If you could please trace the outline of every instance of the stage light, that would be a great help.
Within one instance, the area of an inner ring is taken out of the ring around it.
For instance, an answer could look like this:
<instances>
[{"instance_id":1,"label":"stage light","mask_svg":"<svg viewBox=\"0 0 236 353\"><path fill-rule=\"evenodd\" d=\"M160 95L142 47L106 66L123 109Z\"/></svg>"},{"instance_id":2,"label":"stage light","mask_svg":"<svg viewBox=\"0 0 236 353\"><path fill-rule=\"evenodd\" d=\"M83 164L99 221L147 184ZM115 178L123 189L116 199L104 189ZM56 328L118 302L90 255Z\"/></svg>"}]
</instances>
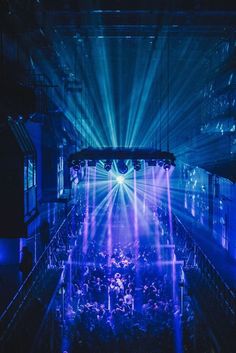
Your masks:
<instances>
[{"instance_id":1,"label":"stage light","mask_svg":"<svg viewBox=\"0 0 236 353\"><path fill-rule=\"evenodd\" d=\"M111 169L112 165L112 161L110 160L106 160L104 166L104 168L108 173Z\"/></svg>"},{"instance_id":2,"label":"stage light","mask_svg":"<svg viewBox=\"0 0 236 353\"><path fill-rule=\"evenodd\" d=\"M125 178L122 176L117 176L116 179L117 183L120 184L124 184Z\"/></svg>"},{"instance_id":3,"label":"stage light","mask_svg":"<svg viewBox=\"0 0 236 353\"><path fill-rule=\"evenodd\" d=\"M128 167L125 163L124 160L119 160L117 163L117 168L119 172L119 173L124 174L126 174L128 171Z\"/></svg>"},{"instance_id":4,"label":"stage light","mask_svg":"<svg viewBox=\"0 0 236 353\"><path fill-rule=\"evenodd\" d=\"M88 160L88 167L96 167L97 160L96 162L96 160Z\"/></svg>"},{"instance_id":5,"label":"stage light","mask_svg":"<svg viewBox=\"0 0 236 353\"><path fill-rule=\"evenodd\" d=\"M156 166L156 160L147 160L148 166Z\"/></svg>"},{"instance_id":6,"label":"stage light","mask_svg":"<svg viewBox=\"0 0 236 353\"><path fill-rule=\"evenodd\" d=\"M166 170L169 170L171 166L171 162L169 160L165 160L164 163L163 167L165 171Z\"/></svg>"},{"instance_id":7,"label":"stage light","mask_svg":"<svg viewBox=\"0 0 236 353\"><path fill-rule=\"evenodd\" d=\"M79 171L80 167L80 165L78 161L76 160L72 160L71 164L72 168L76 171Z\"/></svg>"},{"instance_id":8,"label":"stage light","mask_svg":"<svg viewBox=\"0 0 236 353\"><path fill-rule=\"evenodd\" d=\"M85 160L81 160L80 162L80 166L83 167L85 167L86 163L86 161Z\"/></svg>"},{"instance_id":9,"label":"stage light","mask_svg":"<svg viewBox=\"0 0 236 353\"><path fill-rule=\"evenodd\" d=\"M103 161L104 169L108 171L111 169L110 165L115 161L119 173L124 174L128 172L128 164L125 164L127 160L134 162L133 163L134 170L141 170L140 165L142 165L140 161L144 160L149 166L155 166L158 164L161 168L167 160L168 162L165 167L166 168L170 166L175 166L175 158L174 154L168 151L164 151L152 149L132 148L113 148L109 147L105 148L93 148L92 147L83 149L78 152L74 153L70 156L69 160L70 166L72 160L77 160L81 167L85 166L87 161L89 162L94 160L99 161Z\"/></svg>"},{"instance_id":10,"label":"stage light","mask_svg":"<svg viewBox=\"0 0 236 353\"><path fill-rule=\"evenodd\" d=\"M134 170L139 171L141 168L141 162L137 160L133 160L133 164Z\"/></svg>"},{"instance_id":11,"label":"stage light","mask_svg":"<svg viewBox=\"0 0 236 353\"><path fill-rule=\"evenodd\" d=\"M80 166L77 164L73 166L74 171L79 171L80 170Z\"/></svg>"}]
</instances>

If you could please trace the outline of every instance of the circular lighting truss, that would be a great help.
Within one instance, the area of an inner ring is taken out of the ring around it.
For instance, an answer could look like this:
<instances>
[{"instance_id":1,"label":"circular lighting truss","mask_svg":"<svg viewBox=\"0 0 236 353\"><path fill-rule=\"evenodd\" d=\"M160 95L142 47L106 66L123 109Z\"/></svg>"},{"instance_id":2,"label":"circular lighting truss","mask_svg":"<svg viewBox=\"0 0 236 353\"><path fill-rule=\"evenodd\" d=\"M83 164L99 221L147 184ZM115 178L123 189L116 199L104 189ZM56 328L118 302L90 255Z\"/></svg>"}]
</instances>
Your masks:
<instances>
[{"instance_id":1,"label":"circular lighting truss","mask_svg":"<svg viewBox=\"0 0 236 353\"><path fill-rule=\"evenodd\" d=\"M171 167L175 167L175 158L174 154L168 151L155 150L151 149L127 148L112 148L108 147L108 148L99 149L91 148L84 149L71 155L69 159L69 166L74 168L77 172L81 168L86 166L90 167L95 167L97 161L104 161L104 168L108 173L112 167L113 161L115 161L119 174L126 174L128 171L128 166L125 161L132 161L133 167L134 170L139 171L141 168L141 161L145 161L148 165L153 167L157 166L157 165L165 170L171 169Z\"/></svg>"},{"instance_id":2,"label":"circular lighting truss","mask_svg":"<svg viewBox=\"0 0 236 353\"><path fill-rule=\"evenodd\" d=\"M117 168L120 174L126 174L128 171L128 167L125 163L124 160L118 160L117 164Z\"/></svg>"}]
</instances>

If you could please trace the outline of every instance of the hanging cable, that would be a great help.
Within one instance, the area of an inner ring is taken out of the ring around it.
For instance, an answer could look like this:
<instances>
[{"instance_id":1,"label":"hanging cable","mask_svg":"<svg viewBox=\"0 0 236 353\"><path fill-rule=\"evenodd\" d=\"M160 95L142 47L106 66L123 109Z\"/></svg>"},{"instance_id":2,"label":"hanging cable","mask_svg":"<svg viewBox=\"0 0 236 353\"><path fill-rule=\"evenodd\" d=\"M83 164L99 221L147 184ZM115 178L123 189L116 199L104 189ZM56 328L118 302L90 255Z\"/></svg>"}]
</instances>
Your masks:
<instances>
[{"instance_id":1,"label":"hanging cable","mask_svg":"<svg viewBox=\"0 0 236 353\"><path fill-rule=\"evenodd\" d=\"M1 80L3 79L3 75L4 71L3 67L4 65L4 49L3 36L3 32L1 28L0 37L0 76Z\"/></svg>"},{"instance_id":2,"label":"hanging cable","mask_svg":"<svg viewBox=\"0 0 236 353\"><path fill-rule=\"evenodd\" d=\"M170 77L169 73L170 69L170 51L169 34L169 27L167 27L167 151L169 151L169 131L169 122L170 116L169 112L170 108Z\"/></svg>"},{"instance_id":3,"label":"hanging cable","mask_svg":"<svg viewBox=\"0 0 236 353\"><path fill-rule=\"evenodd\" d=\"M76 100L77 96L77 94L75 91L74 102L74 106L75 104L74 111L74 127L76 132L76 136L77 134L77 104ZM74 64L74 80L78 79L77 78L77 64L76 66L77 62L77 45L75 45L75 49ZM79 151L78 150L78 141L77 136L76 137L75 135L76 141L75 146L75 150Z\"/></svg>"},{"instance_id":4,"label":"hanging cable","mask_svg":"<svg viewBox=\"0 0 236 353\"><path fill-rule=\"evenodd\" d=\"M160 59L161 65L160 64L161 68L160 77L159 92L160 102L159 104L160 110L159 114L160 120L159 136L160 142L159 140L160 151L162 148L162 100L163 94L162 96L163 89L162 91L163 85L163 51L164 45L162 42L161 49L161 55Z\"/></svg>"},{"instance_id":5,"label":"hanging cable","mask_svg":"<svg viewBox=\"0 0 236 353\"><path fill-rule=\"evenodd\" d=\"M155 92L157 92L157 114L159 114L159 96L158 85L158 81L157 76L156 74L155 85ZM154 143L154 148L157 149L158 138L155 130L155 136L154 134L155 138Z\"/></svg>"},{"instance_id":6,"label":"hanging cable","mask_svg":"<svg viewBox=\"0 0 236 353\"><path fill-rule=\"evenodd\" d=\"M81 139L80 144L81 149L82 147L82 116L80 111L79 121L79 125L80 139ZM81 60L82 65L81 74L83 70L83 52L82 45L80 45L80 55L82 59ZM81 93L79 97L79 102L81 108L82 105L82 96L83 92L81 90Z\"/></svg>"}]
</instances>

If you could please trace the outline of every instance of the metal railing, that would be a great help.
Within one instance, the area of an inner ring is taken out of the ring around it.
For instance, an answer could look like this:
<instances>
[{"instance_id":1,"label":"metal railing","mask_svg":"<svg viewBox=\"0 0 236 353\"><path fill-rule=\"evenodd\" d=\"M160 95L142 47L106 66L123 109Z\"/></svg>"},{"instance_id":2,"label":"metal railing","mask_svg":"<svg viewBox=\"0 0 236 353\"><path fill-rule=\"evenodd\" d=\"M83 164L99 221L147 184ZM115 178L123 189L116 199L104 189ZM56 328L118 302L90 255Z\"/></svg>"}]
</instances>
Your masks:
<instances>
[{"instance_id":1,"label":"metal railing","mask_svg":"<svg viewBox=\"0 0 236 353\"><path fill-rule=\"evenodd\" d=\"M192 236L190 231L186 228L177 216L175 216L176 220L181 226L192 245L191 247L191 251L193 254L194 262L194 267L196 267L200 270L201 274L207 281L208 285L211 289L215 296L219 304L225 312L230 318L233 324L235 323L236 317L236 295L232 289L228 285L210 260L204 252L198 245Z\"/></svg>"},{"instance_id":2,"label":"metal railing","mask_svg":"<svg viewBox=\"0 0 236 353\"><path fill-rule=\"evenodd\" d=\"M50 270L59 270L63 263L62 258L62 247L65 248L65 242L67 238L68 231L67 227L71 216L75 208L75 204L68 213L60 225L47 246L21 286L20 287L15 295L2 314L0 318L0 345L2 346L5 339L9 335L11 328L15 326L17 319L20 318L20 314L31 297L36 287L42 280Z\"/></svg>"}]
</instances>

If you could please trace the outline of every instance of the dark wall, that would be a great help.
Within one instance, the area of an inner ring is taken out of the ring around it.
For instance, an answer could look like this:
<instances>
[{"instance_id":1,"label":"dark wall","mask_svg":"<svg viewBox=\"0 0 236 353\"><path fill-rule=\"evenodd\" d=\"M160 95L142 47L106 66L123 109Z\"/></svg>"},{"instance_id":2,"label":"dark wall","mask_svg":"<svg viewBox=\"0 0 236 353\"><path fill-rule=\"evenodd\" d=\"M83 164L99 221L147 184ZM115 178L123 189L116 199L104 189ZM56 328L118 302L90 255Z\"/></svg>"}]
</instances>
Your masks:
<instances>
[{"instance_id":1,"label":"dark wall","mask_svg":"<svg viewBox=\"0 0 236 353\"><path fill-rule=\"evenodd\" d=\"M0 163L1 167L0 180L1 189L0 190L1 208L0 212L1 216L0 229L0 237L20 237L26 235L26 227L24 223L24 157L9 127L5 127L1 132L0 137Z\"/></svg>"}]
</instances>

